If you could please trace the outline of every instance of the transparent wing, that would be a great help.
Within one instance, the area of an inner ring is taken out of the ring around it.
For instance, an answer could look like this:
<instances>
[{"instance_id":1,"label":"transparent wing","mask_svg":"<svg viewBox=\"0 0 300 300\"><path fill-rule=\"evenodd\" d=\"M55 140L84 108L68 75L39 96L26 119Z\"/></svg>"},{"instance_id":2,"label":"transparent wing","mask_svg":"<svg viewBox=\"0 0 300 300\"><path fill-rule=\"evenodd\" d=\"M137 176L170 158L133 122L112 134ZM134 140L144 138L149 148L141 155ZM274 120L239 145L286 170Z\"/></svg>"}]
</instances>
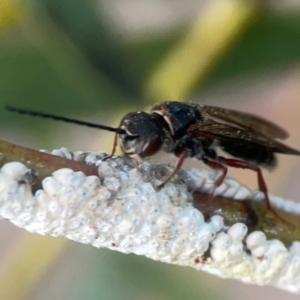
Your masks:
<instances>
[{"instance_id":1,"label":"transparent wing","mask_svg":"<svg viewBox=\"0 0 300 300\"><path fill-rule=\"evenodd\" d=\"M239 126L234 124L219 123L213 119L207 118L202 121L198 121L196 125L191 125L188 130L189 132L198 137L213 139L221 141L233 142L242 142L255 144L259 147L262 147L271 152L289 154L296 155L300 155L300 151L299 151L270 138L255 131L251 131L243 129Z\"/></svg>"},{"instance_id":2,"label":"transparent wing","mask_svg":"<svg viewBox=\"0 0 300 300\"><path fill-rule=\"evenodd\" d=\"M289 135L287 131L275 124L254 115L237 111L218 107L210 106L202 106L198 105L199 109L202 115L207 118L214 119L218 122L225 122L230 125L244 129L251 132L255 132L261 135L274 139L278 138L279 139L286 139Z\"/></svg>"}]
</instances>

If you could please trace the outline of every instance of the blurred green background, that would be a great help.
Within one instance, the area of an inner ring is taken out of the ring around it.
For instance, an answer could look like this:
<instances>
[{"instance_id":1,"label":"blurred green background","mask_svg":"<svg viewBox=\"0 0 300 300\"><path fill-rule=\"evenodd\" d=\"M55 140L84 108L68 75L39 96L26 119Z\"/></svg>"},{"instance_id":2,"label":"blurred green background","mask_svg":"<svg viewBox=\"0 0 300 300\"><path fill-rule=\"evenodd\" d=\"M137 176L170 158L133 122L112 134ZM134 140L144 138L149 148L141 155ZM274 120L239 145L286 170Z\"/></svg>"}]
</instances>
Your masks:
<instances>
[{"instance_id":1,"label":"blurred green background","mask_svg":"<svg viewBox=\"0 0 300 300\"><path fill-rule=\"evenodd\" d=\"M116 126L120 118L125 112L142 109L158 101L169 99L214 104L254 112L279 122L290 130L295 138L291 143L296 146L300 139L296 131L299 113L300 77L300 4L296 1L213 0L183 1L160 0L156 1L113 0L109 1L97 0L33 0L29 1L13 0L0 0L0 99L2 108L5 104ZM38 237L25 233L2 220L1 237L2 270L1 279L2 299L86 299L253 299L262 293L276 299L296 299L296 297L274 289L249 286L231 280L227 281L191 269L168 265L133 255L127 255L52 238ZM64 146L72 150L110 150L113 137L109 133L7 113L2 109L0 115L2 139L36 149L52 149ZM290 186L275 176L270 184L273 192L285 192L293 198L293 183L299 175L291 166L297 163L286 162L287 168L280 170L290 177ZM42 243L44 251L39 248Z\"/></svg>"}]
</instances>

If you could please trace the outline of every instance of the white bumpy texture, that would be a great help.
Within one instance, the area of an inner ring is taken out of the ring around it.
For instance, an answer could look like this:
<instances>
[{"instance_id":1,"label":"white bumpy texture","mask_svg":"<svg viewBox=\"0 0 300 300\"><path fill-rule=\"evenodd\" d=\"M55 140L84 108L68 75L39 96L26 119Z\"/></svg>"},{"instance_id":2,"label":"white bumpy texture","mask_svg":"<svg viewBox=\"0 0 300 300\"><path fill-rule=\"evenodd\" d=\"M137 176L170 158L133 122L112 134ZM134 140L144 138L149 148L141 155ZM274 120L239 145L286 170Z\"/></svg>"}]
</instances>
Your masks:
<instances>
[{"instance_id":1,"label":"white bumpy texture","mask_svg":"<svg viewBox=\"0 0 300 300\"><path fill-rule=\"evenodd\" d=\"M212 191L215 173L197 169L186 171L181 170L170 183L160 190L154 188L161 181L168 167L150 162L145 162L139 171L126 165L121 157L102 162L104 153L94 153L70 152L64 148L52 152L53 154L98 165L99 176L86 176L81 172L74 172L69 169L60 169L43 180L43 188L32 195L31 188L31 172L23 164L16 162L8 163L2 167L0 177L0 216L29 231L44 235L63 236L69 239L98 247L104 247L123 252L144 255L155 260L204 270L222 277L238 279L248 283L263 285L268 284L296 293L300 293L300 243L295 241L288 250L279 240L267 240L263 232L256 231L247 236L247 227L239 222L229 228L224 226L223 218L216 215L206 223L201 212L192 206L192 197L187 187L208 192ZM257 191L249 189L232 179L226 179L224 183L217 189L216 193L242 200L250 197L263 198ZM286 209L300 212L299 205L288 202ZM284 201L278 198L272 198L273 204L284 208Z\"/></svg>"}]
</instances>

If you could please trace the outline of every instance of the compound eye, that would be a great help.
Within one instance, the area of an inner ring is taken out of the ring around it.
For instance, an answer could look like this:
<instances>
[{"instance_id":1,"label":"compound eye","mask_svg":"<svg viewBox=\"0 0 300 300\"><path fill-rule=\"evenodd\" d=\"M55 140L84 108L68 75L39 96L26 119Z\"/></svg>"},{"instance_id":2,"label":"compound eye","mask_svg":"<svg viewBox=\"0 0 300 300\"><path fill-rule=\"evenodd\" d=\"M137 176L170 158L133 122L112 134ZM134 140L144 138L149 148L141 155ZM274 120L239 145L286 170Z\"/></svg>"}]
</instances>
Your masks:
<instances>
[{"instance_id":1,"label":"compound eye","mask_svg":"<svg viewBox=\"0 0 300 300\"><path fill-rule=\"evenodd\" d=\"M154 154L159 150L160 150L161 144L162 144L161 139L156 133L152 132L148 137L146 142L143 147L143 148L140 154L141 157L145 157L150 156Z\"/></svg>"}]
</instances>

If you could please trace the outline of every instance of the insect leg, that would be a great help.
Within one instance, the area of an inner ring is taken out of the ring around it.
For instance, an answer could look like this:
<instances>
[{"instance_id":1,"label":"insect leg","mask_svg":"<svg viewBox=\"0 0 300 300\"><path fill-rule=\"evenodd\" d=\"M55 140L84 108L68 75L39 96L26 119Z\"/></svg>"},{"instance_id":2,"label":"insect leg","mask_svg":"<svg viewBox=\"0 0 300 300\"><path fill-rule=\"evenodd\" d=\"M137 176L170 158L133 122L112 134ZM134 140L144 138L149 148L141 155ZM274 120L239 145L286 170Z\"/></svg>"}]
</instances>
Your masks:
<instances>
[{"instance_id":1,"label":"insect leg","mask_svg":"<svg viewBox=\"0 0 300 300\"><path fill-rule=\"evenodd\" d=\"M103 159L104 160L105 160L109 159L113 157L115 153L117 145L117 140L118 136L116 132L114 140L113 147L111 154Z\"/></svg>"},{"instance_id":2,"label":"insect leg","mask_svg":"<svg viewBox=\"0 0 300 300\"><path fill-rule=\"evenodd\" d=\"M283 222L290 226L294 227L294 226L279 215L271 206L270 200L269 199L267 186L263 177L261 169L256 165L248 162L234 159L229 159L221 157L218 157L220 161L228 166L237 168L248 169L255 171L257 173L258 183L259 190L264 194L266 203L266 206L269 211L271 211L274 216L279 219Z\"/></svg>"},{"instance_id":3,"label":"insect leg","mask_svg":"<svg viewBox=\"0 0 300 300\"><path fill-rule=\"evenodd\" d=\"M225 178L227 174L227 167L222 164L221 163L209 160L207 158L203 158L202 161L211 168L215 170L221 171L222 173L215 181L214 183L215 187L219 187L221 185Z\"/></svg>"},{"instance_id":4,"label":"insect leg","mask_svg":"<svg viewBox=\"0 0 300 300\"><path fill-rule=\"evenodd\" d=\"M187 157L188 155L188 151L185 149L176 154L179 158L177 163L174 169L164 181L164 182L159 185L158 188L162 188L177 172L181 167L184 161Z\"/></svg>"},{"instance_id":5,"label":"insect leg","mask_svg":"<svg viewBox=\"0 0 300 300\"><path fill-rule=\"evenodd\" d=\"M221 169L225 168L226 172L224 170L222 175L218 178L215 184L221 184L225 177L227 172L227 170L226 166L237 168L253 170L257 173L258 183L259 190L264 194L267 209L272 212L274 216L290 226L291 226L295 227L292 225L278 214L277 213L271 206L268 194L268 191L267 186L263 177L261 169L256 165L245 161L234 159L229 159L222 157L218 157L219 161L219 163L217 163L213 161L208 161L207 159L203 160L206 164L214 169L223 170Z\"/></svg>"},{"instance_id":6,"label":"insect leg","mask_svg":"<svg viewBox=\"0 0 300 300\"><path fill-rule=\"evenodd\" d=\"M245 161L233 159L229 159L221 157L218 157L220 161L228 166L236 168L247 169L255 171L257 173L258 185L260 191L264 194L266 202L266 205L267 209L272 210L270 202L268 195L268 191L267 186L263 177L261 169L256 165Z\"/></svg>"}]
</instances>

